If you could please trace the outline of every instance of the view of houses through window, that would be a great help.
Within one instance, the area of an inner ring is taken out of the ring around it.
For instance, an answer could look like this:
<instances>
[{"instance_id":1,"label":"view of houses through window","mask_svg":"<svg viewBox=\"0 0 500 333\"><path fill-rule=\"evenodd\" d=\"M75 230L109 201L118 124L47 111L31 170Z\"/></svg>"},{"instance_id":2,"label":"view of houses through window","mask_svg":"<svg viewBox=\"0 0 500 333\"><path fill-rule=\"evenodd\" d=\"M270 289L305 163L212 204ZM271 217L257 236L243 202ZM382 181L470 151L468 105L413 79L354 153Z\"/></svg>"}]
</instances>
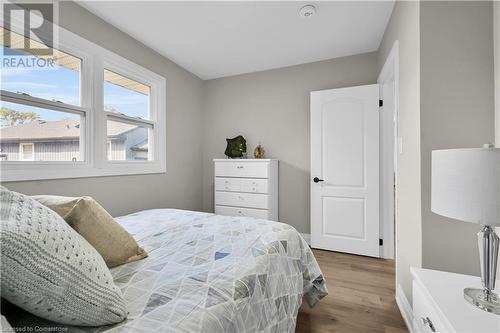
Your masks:
<instances>
[{"instance_id":1,"label":"view of houses through window","mask_svg":"<svg viewBox=\"0 0 500 333\"><path fill-rule=\"evenodd\" d=\"M143 84L109 70L104 69L104 111L122 115L136 119L149 119L149 102L150 88ZM135 123L130 119L126 122L115 119L111 120L107 120L107 159L112 161L115 160L149 160L148 153L149 127L139 123Z\"/></svg>"},{"instance_id":2,"label":"view of houses through window","mask_svg":"<svg viewBox=\"0 0 500 333\"><path fill-rule=\"evenodd\" d=\"M108 160L148 160L148 133L149 131L147 127L134 125L122 122L113 121L107 120L107 156Z\"/></svg>"},{"instance_id":3,"label":"view of houses through window","mask_svg":"<svg viewBox=\"0 0 500 333\"><path fill-rule=\"evenodd\" d=\"M0 102L0 161L84 161L82 137L86 119L85 113L79 113L77 108L72 113L71 106L81 107L81 78L82 60L65 52L54 50L54 65L44 67L2 68L0 83L1 90L21 97L26 96L41 99L40 104L27 103L20 100L2 98ZM145 85L111 71L104 69L104 112L118 114L131 118L126 122L115 119L107 121L107 160L148 160L148 144L150 128L139 122L135 124L133 120L149 119L149 104L150 88ZM21 57L28 63L30 59L35 61L39 56L32 55L9 49L10 58ZM11 32L11 46L23 43L25 37ZM59 107L56 111L47 104L43 104L42 100L58 103L69 111L65 112ZM2 64L8 47L4 45L2 55ZM2 36L6 33L2 27L1 32Z\"/></svg>"},{"instance_id":4,"label":"view of houses through window","mask_svg":"<svg viewBox=\"0 0 500 333\"><path fill-rule=\"evenodd\" d=\"M1 120L0 137L0 155L2 161L83 161L80 151L80 141L81 135L80 126L82 122L80 115L69 113L55 111L46 109L2 101L0 113Z\"/></svg>"}]
</instances>

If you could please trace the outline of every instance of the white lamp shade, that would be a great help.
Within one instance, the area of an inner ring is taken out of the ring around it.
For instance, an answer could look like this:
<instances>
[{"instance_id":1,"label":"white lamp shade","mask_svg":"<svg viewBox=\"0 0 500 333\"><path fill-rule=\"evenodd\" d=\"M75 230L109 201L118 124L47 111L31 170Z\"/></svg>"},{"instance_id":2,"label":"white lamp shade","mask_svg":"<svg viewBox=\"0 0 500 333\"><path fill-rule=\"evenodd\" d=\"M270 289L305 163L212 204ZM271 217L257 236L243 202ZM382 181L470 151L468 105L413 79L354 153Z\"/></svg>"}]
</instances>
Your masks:
<instances>
[{"instance_id":1,"label":"white lamp shade","mask_svg":"<svg viewBox=\"0 0 500 333\"><path fill-rule=\"evenodd\" d=\"M432 185L431 210L440 215L467 222L500 226L500 148L480 148L476 149L462 149L436 150L432 152Z\"/></svg>"}]
</instances>

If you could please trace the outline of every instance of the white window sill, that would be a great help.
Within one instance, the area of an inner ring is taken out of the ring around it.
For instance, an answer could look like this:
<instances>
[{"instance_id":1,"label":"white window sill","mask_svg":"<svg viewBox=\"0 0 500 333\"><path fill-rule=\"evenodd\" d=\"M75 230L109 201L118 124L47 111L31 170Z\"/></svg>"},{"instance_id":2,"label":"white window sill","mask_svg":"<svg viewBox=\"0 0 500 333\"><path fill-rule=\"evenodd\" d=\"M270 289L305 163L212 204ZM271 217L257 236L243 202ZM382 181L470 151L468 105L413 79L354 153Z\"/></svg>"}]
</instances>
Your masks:
<instances>
[{"instance_id":1,"label":"white window sill","mask_svg":"<svg viewBox=\"0 0 500 333\"><path fill-rule=\"evenodd\" d=\"M81 162L59 162L55 163L41 162L11 162L8 164L3 163L0 165L1 181L4 182L25 181L75 178L101 177L106 176L138 175L166 173L166 168L164 164L151 162L143 162L135 161L131 162L123 161L108 163L106 167L100 168Z\"/></svg>"}]
</instances>

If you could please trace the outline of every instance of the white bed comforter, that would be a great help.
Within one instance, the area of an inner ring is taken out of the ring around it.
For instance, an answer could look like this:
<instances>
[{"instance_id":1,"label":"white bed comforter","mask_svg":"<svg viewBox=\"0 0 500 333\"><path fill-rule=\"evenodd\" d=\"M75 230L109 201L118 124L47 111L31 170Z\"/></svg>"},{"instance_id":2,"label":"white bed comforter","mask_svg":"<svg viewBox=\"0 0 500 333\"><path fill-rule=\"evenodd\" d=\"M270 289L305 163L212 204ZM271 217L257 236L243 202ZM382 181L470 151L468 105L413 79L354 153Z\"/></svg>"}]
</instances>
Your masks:
<instances>
[{"instance_id":1,"label":"white bed comforter","mask_svg":"<svg viewBox=\"0 0 500 333\"><path fill-rule=\"evenodd\" d=\"M127 302L129 313L127 320L117 325L97 328L78 328L84 331L97 332L204 332L208 333L237 332L294 332L298 310L303 296L311 307L327 294L323 276L310 248L294 228L286 224L251 218L222 216L190 211L167 209L156 209L143 211L125 216L116 219L138 242L149 254L148 258L111 269L115 282L121 289Z\"/></svg>"}]
</instances>

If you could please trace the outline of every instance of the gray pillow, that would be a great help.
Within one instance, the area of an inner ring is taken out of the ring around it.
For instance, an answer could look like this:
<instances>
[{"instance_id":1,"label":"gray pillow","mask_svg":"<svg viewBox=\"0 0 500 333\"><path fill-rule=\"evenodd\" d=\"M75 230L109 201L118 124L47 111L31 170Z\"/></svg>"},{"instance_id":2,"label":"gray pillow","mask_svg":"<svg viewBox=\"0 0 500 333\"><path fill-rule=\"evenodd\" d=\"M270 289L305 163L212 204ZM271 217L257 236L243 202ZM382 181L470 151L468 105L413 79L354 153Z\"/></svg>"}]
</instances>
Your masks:
<instances>
[{"instance_id":1,"label":"gray pillow","mask_svg":"<svg viewBox=\"0 0 500 333\"><path fill-rule=\"evenodd\" d=\"M112 276L103 259L91 245L75 231L56 213L29 197L0 187L0 210L1 226L0 230L1 250L1 291L2 297L35 315L59 323L83 326L98 326L116 323L124 320L127 314L124 300L120 290L113 282Z\"/></svg>"},{"instance_id":2,"label":"gray pillow","mask_svg":"<svg viewBox=\"0 0 500 333\"><path fill-rule=\"evenodd\" d=\"M13 328L11 326L7 320L3 315L1 315L0 320L0 332L14 332Z\"/></svg>"}]
</instances>

